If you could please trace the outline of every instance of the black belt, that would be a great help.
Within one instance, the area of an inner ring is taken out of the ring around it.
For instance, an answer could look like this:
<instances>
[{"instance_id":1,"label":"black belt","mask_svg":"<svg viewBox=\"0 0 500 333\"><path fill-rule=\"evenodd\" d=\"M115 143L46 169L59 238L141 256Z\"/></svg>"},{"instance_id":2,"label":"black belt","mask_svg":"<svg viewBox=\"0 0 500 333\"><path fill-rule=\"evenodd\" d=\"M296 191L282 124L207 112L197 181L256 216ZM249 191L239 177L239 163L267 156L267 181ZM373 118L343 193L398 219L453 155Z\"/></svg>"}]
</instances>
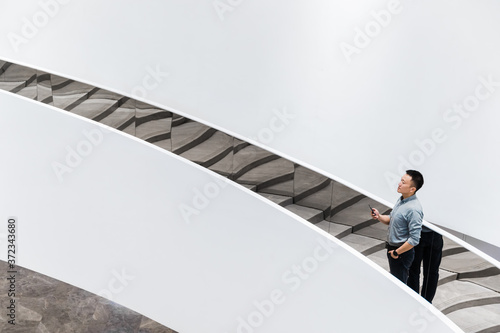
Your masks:
<instances>
[{"instance_id":1,"label":"black belt","mask_svg":"<svg viewBox=\"0 0 500 333\"><path fill-rule=\"evenodd\" d=\"M391 245L387 242L385 244L385 248L389 250L389 251L398 249L398 248L404 244L405 243L402 243L398 245L395 246Z\"/></svg>"}]
</instances>

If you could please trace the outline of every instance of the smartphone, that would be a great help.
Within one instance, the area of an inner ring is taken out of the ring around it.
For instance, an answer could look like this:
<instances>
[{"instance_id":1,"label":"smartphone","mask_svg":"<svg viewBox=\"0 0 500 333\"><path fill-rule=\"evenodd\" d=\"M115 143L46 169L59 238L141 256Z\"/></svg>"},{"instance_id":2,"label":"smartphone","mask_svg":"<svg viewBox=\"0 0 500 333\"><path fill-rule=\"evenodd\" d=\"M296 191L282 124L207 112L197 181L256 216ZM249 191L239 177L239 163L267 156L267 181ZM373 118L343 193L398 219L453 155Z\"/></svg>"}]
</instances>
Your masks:
<instances>
[{"instance_id":1,"label":"smartphone","mask_svg":"<svg viewBox=\"0 0 500 333\"><path fill-rule=\"evenodd\" d=\"M375 214L374 212L374 209L372 208L370 204L368 204L369 207L373 216Z\"/></svg>"}]
</instances>

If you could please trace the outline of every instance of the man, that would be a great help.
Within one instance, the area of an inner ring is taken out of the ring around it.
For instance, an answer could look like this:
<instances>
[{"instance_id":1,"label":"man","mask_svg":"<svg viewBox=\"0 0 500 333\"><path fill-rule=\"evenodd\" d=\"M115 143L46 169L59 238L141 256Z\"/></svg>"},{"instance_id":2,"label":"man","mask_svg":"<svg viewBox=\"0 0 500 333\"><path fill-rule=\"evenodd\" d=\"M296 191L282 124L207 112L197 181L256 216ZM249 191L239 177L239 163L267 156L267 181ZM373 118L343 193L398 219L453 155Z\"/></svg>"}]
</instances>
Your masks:
<instances>
[{"instance_id":1,"label":"man","mask_svg":"<svg viewBox=\"0 0 500 333\"><path fill-rule=\"evenodd\" d=\"M420 202L415 194L422 186L424 182L422 174L414 170L407 170L405 175L403 175L398 185L397 192L401 194L393 209L389 215L381 215L377 209L372 209L372 217L385 224L389 225L386 246L388 250L387 255L391 274L406 284L409 276L409 270L414 258L414 246L418 245L422 226L423 212Z\"/></svg>"},{"instance_id":2,"label":"man","mask_svg":"<svg viewBox=\"0 0 500 333\"><path fill-rule=\"evenodd\" d=\"M442 235L424 226L422 228L420 243L414 248L415 252L414 260L409 271L409 277L407 282L408 286L419 294L420 274L421 264L423 259L423 274L424 278L421 292L421 296L431 303L435 295L439 278L439 268L442 258L443 240Z\"/></svg>"}]
</instances>

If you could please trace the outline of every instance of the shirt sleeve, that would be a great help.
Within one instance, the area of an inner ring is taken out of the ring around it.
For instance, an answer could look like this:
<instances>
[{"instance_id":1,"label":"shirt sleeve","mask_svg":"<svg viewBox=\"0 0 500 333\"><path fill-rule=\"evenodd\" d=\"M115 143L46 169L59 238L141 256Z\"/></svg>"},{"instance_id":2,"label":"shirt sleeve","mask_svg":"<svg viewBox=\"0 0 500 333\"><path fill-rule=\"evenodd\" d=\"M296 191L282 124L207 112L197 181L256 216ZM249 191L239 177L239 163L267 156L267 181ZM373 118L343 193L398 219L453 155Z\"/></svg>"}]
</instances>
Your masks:
<instances>
[{"instance_id":1,"label":"shirt sleeve","mask_svg":"<svg viewBox=\"0 0 500 333\"><path fill-rule=\"evenodd\" d=\"M407 241L407 242L413 246L415 246L419 244L420 237L422 226L423 216L423 212L417 209L413 209L408 212L407 217L408 224L409 230L409 237Z\"/></svg>"}]
</instances>

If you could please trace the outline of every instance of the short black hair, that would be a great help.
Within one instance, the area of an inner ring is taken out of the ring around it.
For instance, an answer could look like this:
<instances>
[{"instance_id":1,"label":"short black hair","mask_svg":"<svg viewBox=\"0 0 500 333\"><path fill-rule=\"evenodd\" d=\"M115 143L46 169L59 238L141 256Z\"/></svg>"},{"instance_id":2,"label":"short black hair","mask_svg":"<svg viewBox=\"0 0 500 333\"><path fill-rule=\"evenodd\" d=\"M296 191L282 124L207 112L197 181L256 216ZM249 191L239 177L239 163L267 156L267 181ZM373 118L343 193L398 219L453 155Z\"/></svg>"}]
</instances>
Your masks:
<instances>
[{"instance_id":1,"label":"short black hair","mask_svg":"<svg viewBox=\"0 0 500 333\"><path fill-rule=\"evenodd\" d=\"M408 174L412 179L413 186L416 187L416 192L422 187L424 183L424 179L422 174L418 171L414 170L406 170L406 174Z\"/></svg>"}]
</instances>

